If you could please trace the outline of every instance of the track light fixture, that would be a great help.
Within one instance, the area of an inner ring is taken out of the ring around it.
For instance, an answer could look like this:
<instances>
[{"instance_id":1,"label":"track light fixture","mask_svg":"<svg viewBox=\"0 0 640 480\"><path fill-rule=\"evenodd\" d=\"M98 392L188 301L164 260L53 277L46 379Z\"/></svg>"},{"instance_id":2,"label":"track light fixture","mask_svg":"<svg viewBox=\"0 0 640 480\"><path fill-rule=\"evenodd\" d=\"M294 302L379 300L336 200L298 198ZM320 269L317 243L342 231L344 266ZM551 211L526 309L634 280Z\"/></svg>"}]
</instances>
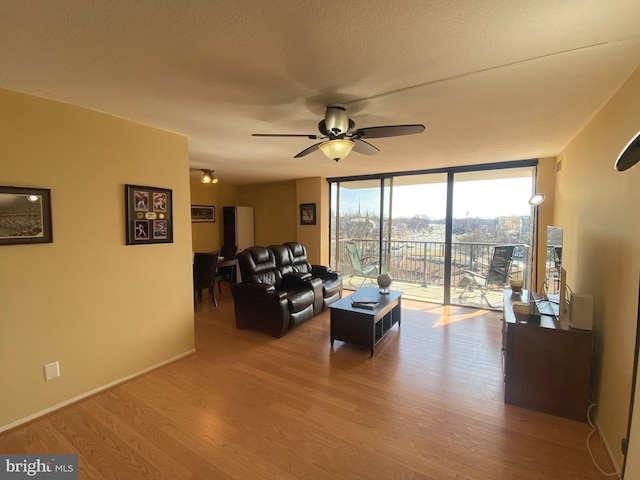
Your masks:
<instances>
[{"instance_id":1,"label":"track light fixture","mask_svg":"<svg viewBox=\"0 0 640 480\"><path fill-rule=\"evenodd\" d=\"M201 169L202 172L201 183L208 184L214 183L212 184L218 183L218 179L214 174L214 170L208 169Z\"/></svg>"}]
</instances>

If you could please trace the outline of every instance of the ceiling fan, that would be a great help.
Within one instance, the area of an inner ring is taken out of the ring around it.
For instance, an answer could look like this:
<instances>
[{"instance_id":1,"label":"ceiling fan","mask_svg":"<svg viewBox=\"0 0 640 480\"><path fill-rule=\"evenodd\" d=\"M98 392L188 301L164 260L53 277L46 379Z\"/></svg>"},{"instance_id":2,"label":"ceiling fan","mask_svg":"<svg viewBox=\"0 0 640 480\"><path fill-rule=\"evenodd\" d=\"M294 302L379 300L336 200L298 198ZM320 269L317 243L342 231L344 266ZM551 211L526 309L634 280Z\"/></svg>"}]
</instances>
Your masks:
<instances>
[{"instance_id":1,"label":"ceiling fan","mask_svg":"<svg viewBox=\"0 0 640 480\"><path fill-rule=\"evenodd\" d=\"M323 140L297 153L293 158L299 158L307 155L319 149L329 158L338 161L348 155L351 150L366 155L375 155L381 150L364 140L365 139L401 136L421 133L425 131L425 126L421 124L378 126L355 129L355 121L347 117L346 106L339 104L331 104L326 107L325 116L318 124L320 135L312 134L252 134L252 136L267 137L306 137L312 140Z\"/></svg>"}]
</instances>

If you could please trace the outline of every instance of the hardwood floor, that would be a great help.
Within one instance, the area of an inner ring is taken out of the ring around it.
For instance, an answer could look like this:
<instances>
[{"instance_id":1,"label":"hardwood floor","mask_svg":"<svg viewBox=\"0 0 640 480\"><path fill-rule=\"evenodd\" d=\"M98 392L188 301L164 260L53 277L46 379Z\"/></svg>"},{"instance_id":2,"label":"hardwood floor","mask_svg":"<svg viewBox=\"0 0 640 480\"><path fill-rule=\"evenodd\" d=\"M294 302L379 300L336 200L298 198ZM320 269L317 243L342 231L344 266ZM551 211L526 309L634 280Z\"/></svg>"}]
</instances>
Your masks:
<instances>
[{"instance_id":1,"label":"hardwood floor","mask_svg":"<svg viewBox=\"0 0 640 480\"><path fill-rule=\"evenodd\" d=\"M233 302L227 288L219 298L218 309L205 300L196 315L196 341L197 353L13 430L0 435L1 453L79 453L80 479L343 479L358 480L385 479L528 480L539 479L574 480L606 478L594 468L586 448L588 425L503 404L500 317L498 313L403 300L402 326L393 328L370 358L369 349L336 342L333 351L329 343L329 315L325 312L279 339L251 330L233 329ZM591 443L600 465L607 465L604 451L596 435Z\"/></svg>"}]
</instances>

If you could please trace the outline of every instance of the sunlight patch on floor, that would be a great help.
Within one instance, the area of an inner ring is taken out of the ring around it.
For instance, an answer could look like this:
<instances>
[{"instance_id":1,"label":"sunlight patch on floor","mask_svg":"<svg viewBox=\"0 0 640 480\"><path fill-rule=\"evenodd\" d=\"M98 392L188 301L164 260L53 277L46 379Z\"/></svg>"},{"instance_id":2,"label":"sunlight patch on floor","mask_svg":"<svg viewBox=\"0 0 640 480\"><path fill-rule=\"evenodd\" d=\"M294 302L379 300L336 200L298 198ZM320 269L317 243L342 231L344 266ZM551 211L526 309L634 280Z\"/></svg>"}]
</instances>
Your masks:
<instances>
[{"instance_id":1,"label":"sunlight patch on floor","mask_svg":"<svg viewBox=\"0 0 640 480\"><path fill-rule=\"evenodd\" d=\"M433 328L449 325L460 321L474 319L482 316L487 313L479 310L471 311L469 309L450 306L444 306L442 315L440 317L433 326Z\"/></svg>"}]
</instances>

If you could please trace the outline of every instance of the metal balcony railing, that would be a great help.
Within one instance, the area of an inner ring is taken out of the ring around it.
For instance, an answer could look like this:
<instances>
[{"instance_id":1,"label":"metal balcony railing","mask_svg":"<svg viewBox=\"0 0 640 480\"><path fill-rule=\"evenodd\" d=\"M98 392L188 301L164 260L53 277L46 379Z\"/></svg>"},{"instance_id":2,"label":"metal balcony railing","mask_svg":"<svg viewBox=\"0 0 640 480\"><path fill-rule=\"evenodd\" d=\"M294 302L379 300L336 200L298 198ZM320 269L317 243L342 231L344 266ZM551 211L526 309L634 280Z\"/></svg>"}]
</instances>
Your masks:
<instances>
[{"instance_id":1,"label":"metal balcony railing","mask_svg":"<svg viewBox=\"0 0 640 480\"><path fill-rule=\"evenodd\" d=\"M395 281L426 286L433 285L444 286L445 248L444 242L392 240L383 242L383 250L382 266L391 274ZM452 266L451 285L457 285L466 269L482 275L486 271L493 254L493 248L504 243L452 243ZM349 276L354 272L343 242L350 241L355 242L363 257L377 258L379 244L378 240L358 239L341 239L338 245L333 244L331 264L336 266L344 276ZM530 266L530 246L523 244L516 244L511 272L511 278L525 280Z\"/></svg>"}]
</instances>

